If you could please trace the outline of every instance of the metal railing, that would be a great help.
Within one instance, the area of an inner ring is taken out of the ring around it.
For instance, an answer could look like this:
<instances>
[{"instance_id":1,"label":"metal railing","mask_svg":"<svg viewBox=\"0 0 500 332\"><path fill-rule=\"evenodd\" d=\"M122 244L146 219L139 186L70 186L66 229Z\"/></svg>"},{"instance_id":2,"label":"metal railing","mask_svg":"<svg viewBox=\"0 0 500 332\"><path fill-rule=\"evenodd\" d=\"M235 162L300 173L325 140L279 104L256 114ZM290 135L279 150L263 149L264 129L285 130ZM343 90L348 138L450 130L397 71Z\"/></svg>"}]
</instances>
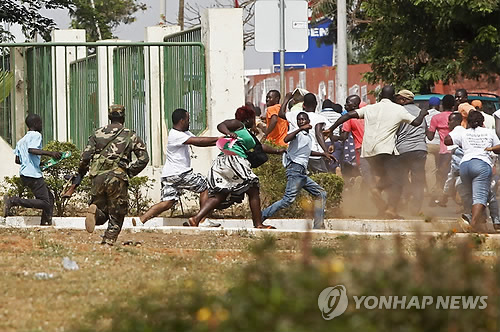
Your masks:
<instances>
[{"instance_id":1,"label":"metal railing","mask_svg":"<svg viewBox=\"0 0 500 332\"><path fill-rule=\"evenodd\" d=\"M191 46L184 46L176 48L165 48L165 94L165 118L171 128L171 115L174 110L178 108L182 108L188 110L190 117L190 129L195 135L200 133L207 127L206 100L206 81L204 56L199 48L195 48Z\"/></svg>"},{"instance_id":2,"label":"metal railing","mask_svg":"<svg viewBox=\"0 0 500 332\"><path fill-rule=\"evenodd\" d=\"M201 133L207 125L206 102L205 53L203 44L199 42L166 42L144 43L112 42L78 43L49 42L44 43L0 44L0 72L5 71L14 77L10 88L10 94L0 102L0 134L12 145L24 135L24 118L30 112L39 114L44 121L43 128L44 142L50 140L71 141L83 150L90 134L98 127L107 124L107 107L116 102L126 107L126 126L135 130L143 139L151 154L153 139L153 126L159 129L159 137L165 137L163 126L153 119L162 119L167 128L171 128L171 113L177 108L187 108L191 116L191 128L194 133ZM155 136L157 150L164 151L167 143ZM161 157L155 163L163 162L163 152Z\"/></svg>"},{"instance_id":3,"label":"metal railing","mask_svg":"<svg viewBox=\"0 0 500 332\"><path fill-rule=\"evenodd\" d=\"M146 141L150 135L146 129L149 124L147 120L146 109L145 71L144 48L133 46L131 47L119 47L113 50L114 96L114 102L117 104L122 104L127 106L126 118L126 122L130 128L136 131L136 133Z\"/></svg>"},{"instance_id":4,"label":"metal railing","mask_svg":"<svg viewBox=\"0 0 500 332\"><path fill-rule=\"evenodd\" d=\"M78 60L70 64L70 87L69 114L71 115L69 119L70 125L70 137L74 144L82 150L87 143L88 138L99 124L98 103L98 75L97 56L94 54Z\"/></svg>"},{"instance_id":5,"label":"metal railing","mask_svg":"<svg viewBox=\"0 0 500 332\"><path fill-rule=\"evenodd\" d=\"M201 42L201 28L202 27L199 26L188 29L169 35L164 38L164 42Z\"/></svg>"},{"instance_id":6,"label":"metal railing","mask_svg":"<svg viewBox=\"0 0 500 332\"><path fill-rule=\"evenodd\" d=\"M201 133L206 127L206 88L205 63L204 50L190 45L173 48L165 48L165 99L166 103L165 108L165 116L170 126L172 112L177 108L183 108L189 111L191 124L190 129L195 135ZM165 42L201 42L201 27L195 27L168 36L164 38Z\"/></svg>"},{"instance_id":7,"label":"metal railing","mask_svg":"<svg viewBox=\"0 0 500 332\"><path fill-rule=\"evenodd\" d=\"M52 89L52 53L50 48L41 46L26 49L23 56L26 60L25 75L26 73L26 89L27 109L28 113L32 113L37 114L41 117L44 124L43 144L54 139L54 119L52 110L53 106Z\"/></svg>"}]
</instances>

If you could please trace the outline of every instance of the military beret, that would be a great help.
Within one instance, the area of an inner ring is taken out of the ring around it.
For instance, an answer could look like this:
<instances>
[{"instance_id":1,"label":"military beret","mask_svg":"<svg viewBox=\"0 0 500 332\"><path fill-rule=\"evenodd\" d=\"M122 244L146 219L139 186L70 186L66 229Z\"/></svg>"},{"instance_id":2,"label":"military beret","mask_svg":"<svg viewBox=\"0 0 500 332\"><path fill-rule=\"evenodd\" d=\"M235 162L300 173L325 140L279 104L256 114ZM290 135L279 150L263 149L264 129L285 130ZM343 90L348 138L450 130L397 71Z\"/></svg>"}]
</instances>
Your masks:
<instances>
[{"instance_id":1,"label":"military beret","mask_svg":"<svg viewBox=\"0 0 500 332\"><path fill-rule=\"evenodd\" d=\"M115 112L119 114L117 115L124 116L125 112L125 107L122 105L115 104L110 106L109 105L108 114L110 115Z\"/></svg>"}]
</instances>

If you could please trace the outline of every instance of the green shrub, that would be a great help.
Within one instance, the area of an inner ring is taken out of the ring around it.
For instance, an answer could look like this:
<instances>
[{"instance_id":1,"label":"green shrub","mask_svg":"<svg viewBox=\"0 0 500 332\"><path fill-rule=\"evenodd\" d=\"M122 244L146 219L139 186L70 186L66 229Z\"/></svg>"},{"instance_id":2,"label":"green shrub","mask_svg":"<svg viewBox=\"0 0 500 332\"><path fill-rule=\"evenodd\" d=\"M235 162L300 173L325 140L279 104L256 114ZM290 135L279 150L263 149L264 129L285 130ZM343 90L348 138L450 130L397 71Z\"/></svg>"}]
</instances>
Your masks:
<instances>
[{"instance_id":1,"label":"green shrub","mask_svg":"<svg viewBox=\"0 0 500 332\"><path fill-rule=\"evenodd\" d=\"M20 176L11 176L13 177L6 176L0 183L0 198L2 198L4 195L21 197L22 198L29 199L34 197L30 189L22 185ZM25 214L24 208L18 207L13 207L11 211L12 214ZM4 199L0 199L0 206L2 212L3 210L3 200Z\"/></svg>"},{"instance_id":2,"label":"green shrub","mask_svg":"<svg viewBox=\"0 0 500 332\"><path fill-rule=\"evenodd\" d=\"M327 195L326 209L333 209L338 207L342 201L342 194L344 186L344 182L342 177L332 173L318 173L310 175L311 179L317 183L325 190Z\"/></svg>"},{"instance_id":3,"label":"green shrub","mask_svg":"<svg viewBox=\"0 0 500 332\"><path fill-rule=\"evenodd\" d=\"M131 215L141 215L150 207L153 202L151 198L147 198L147 192L153 188L154 179L150 179L146 176L137 176L130 179L129 182L128 192L129 198L129 209L128 213Z\"/></svg>"},{"instance_id":4,"label":"green shrub","mask_svg":"<svg viewBox=\"0 0 500 332\"><path fill-rule=\"evenodd\" d=\"M11 177L7 176L3 178L2 189L2 194L4 195L21 197L22 198L33 198L33 194L31 192L27 187L23 186L20 176L13 176Z\"/></svg>"},{"instance_id":5,"label":"green shrub","mask_svg":"<svg viewBox=\"0 0 500 332\"><path fill-rule=\"evenodd\" d=\"M285 190L287 181L286 174L286 169L283 167L281 155L269 155L269 161L265 163L255 170L255 174L259 176L261 203L262 209L279 200L283 197ZM331 215L334 208L338 207L342 200L342 194L344 182L342 178L332 173L319 173L309 176L317 183L324 188L327 193L327 201L326 206ZM310 195L302 189L295 202L289 208L279 211L273 218L300 218L309 217L313 202L309 199Z\"/></svg>"},{"instance_id":6,"label":"green shrub","mask_svg":"<svg viewBox=\"0 0 500 332\"><path fill-rule=\"evenodd\" d=\"M60 197L62 196L64 187L67 181L63 176L77 173L79 162L81 154L78 148L73 143L67 142L49 141L43 149L49 151L61 151L59 152L69 151L72 153L70 157L47 169L44 173L45 182L54 195L54 203L55 207L54 212L54 216L63 216L67 205L69 201ZM44 156L42 158L42 163L50 159L50 157ZM75 200L82 188L79 188L73 200Z\"/></svg>"},{"instance_id":7,"label":"green shrub","mask_svg":"<svg viewBox=\"0 0 500 332\"><path fill-rule=\"evenodd\" d=\"M216 295L205 287L203 277L198 280L185 280L184 287L173 291L171 280L163 286L151 289L141 296L128 293L90 314L80 331L112 331L116 332L135 331L232 331L291 331L298 332L315 331L319 332L342 331L404 331L415 332L438 331L498 331L500 314L498 298L500 282L498 258L486 263L474 257L473 245L470 240L455 245L444 241L418 241L412 245L405 245L398 239L394 246L376 248L365 246L359 239L354 243L345 243L342 248L343 256L339 257L331 254L314 256L315 250L307 250L308 244L304 244L303 256L284 260L276 254L274 237L266 237L251 250L256 257L230 275L232 287ZM486 310L471 309L437 310L435 303L420 309L367 309L363 306L357 309L353 296L407 296L406 306L412 296L432 296L435 302L438 296L488 296ZM345 312L332 320L324 320L318 307L318 297L322 290L337 285L345 285L349 303Z\"/></svg>"},{"instance_id":8,"label":"green shrub","mask_svg":"<svg viewBox=\"0 0 500 332\"><path fill-rule=\"evenodd\" d=\"M80 213L82 209L87 207L91 197L90 193L91 187L91 182L88 176L84 178L70 200L62 199L63 190L67 182L64 176L76 173L78 169L81 153L79 149L72 143L68 142L49 141L43 149L49 151L71 151L71 157L68 158L49 168L43 172L44 179L54 196L54 216L63 216L69 213L73 215ZM154 180L149 180L148 176L132 178L129 183L129 191L130 213L137 215L143 213L151 204L152 200L146 197L148 190L152 189ZM0 194L25 198L33 198L31 191L26 187L23 186L19 176L4 177L1 188ZM50 157L42 156L42 163L50 159ZM28 212L21 211L22 215L27 214L31 214L32 210Z\"/></svg>"}]
</instances>

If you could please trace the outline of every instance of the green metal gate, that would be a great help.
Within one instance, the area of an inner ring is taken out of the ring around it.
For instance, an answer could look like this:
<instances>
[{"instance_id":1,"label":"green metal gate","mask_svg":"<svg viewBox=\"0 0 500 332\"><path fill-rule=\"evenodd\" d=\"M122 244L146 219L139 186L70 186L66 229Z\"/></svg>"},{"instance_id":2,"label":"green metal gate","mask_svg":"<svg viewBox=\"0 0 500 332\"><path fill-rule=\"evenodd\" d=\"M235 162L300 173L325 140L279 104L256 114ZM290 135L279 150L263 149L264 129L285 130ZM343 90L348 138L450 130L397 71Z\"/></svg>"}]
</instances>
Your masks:
<instances>
[{"instance_id":1,"label":"green metal gate","mask_svg":"<svg viewBox=\"0 0 500 332\"><path fill-rule=\"evenodd\" d=\"M98 74L97 59L96 55L91 55L70 64L70 110L69 115L70 129L69 136L73 143L80 149L84 149L87 143L89 137L93 132L95 128L99 126L98 105Z\"/></svg>"},{"instance_id":2,"label":"green metal gate","mask_svg":"<svg viewBox=\"0 0 500 332\"><path fill-rule=\"evenodd\" d=\"M42 118L44 131L43 138L43 145L54 139L54 124L52 95L53 91L52 86L52 52L51 47L33 47L29 48L25 51L26 61L26 70L28 113L38 114Z\"/></svg>"},{"instance_id":3,"label":"green metal gate","mask_svg":"<svg viewBox=\"0 0 500 332\"><path fill-rule=\"evenodd\" d=\"M171 117L174 110L178 108L184 108L190 113L190 130L195 134L199 134L207 128L206 96L205 50L203 46L200 42L201 38L201 28L193 28L165 38L164 42L187 42L191 43L196 42L197 44L173 46L168 46L164 47L164 91L165 101L164 106L165 120L169 128L172 128Z\"/></svg>"},{"instance_id":4,"label":"green metal gate","mask_svg":"<svg viewBox=\"0 0 500 332\"><path fill-rule=\"evenodd\" d=\"M146 105L144 47L138 46L131 46L129 47L119 47L114 49L113 64L114 96L114 103L124 105L126 109L126 126L132 129L148 144L150 142L147 127L148 125L147 120Z\"/></svg>"},{"instance_id":5,"label":"green metal gate","mask_svg":"<svg viewBox=\"0 0 500 332\"><path fill-rule=\"evenodd\" d=\"M194 29L169 37L166 42L137 43L119 42L109 42L89 43L85 42L17 43L0 43L0 76L4 71L12 78L10 87L0 85L0 89L11 90L6 99L0 95L0 134L12 145L25 133L22 123L27 113L39 114L42 118L44 143L54 139L71 141L82 150L94 129L100 125L109 104L120 103L126 106L126 126L136 131L146 144L151 155L159 156L158 151L164 151L165 141L152 140L153 134L162 137L165 123L171 128L171 114L177 108L187 108L191 117L191 130L198 135L207 128L206 98L205 51L200 39L200 29ZM159 118L166 121L151 125L151 120ZM151 162L157 165L164 161L161 157Z\"/></svg>"}]
</instances>

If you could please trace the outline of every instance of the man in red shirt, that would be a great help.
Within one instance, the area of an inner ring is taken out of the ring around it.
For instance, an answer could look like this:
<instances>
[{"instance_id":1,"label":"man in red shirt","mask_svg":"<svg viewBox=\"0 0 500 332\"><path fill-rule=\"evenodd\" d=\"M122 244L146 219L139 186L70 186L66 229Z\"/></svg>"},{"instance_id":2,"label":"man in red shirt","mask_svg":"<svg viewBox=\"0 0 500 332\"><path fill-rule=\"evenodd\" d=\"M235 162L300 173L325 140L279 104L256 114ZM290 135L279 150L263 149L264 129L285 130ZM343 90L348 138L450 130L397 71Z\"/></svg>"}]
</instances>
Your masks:
<instances>
[{"instance_id":1,"label":"man in red shirt","mask_svg":"<svg viewBox=\"0 0 500 332\"><path fill-rule=\"evenodd\" d=\"M345 122L342 126L342 130L345 134L342 135L342 139L346 140L349 132L353 134L355 144L356 158L357 165L360 165L360 157L362 144L363 140L364 130L364 119L360 119L352 118ZM352 111L360 108L361 100L359 96L355 95L350 95L346 100L345 108L347 112Z\"/></svg>"},{"instance_id":2,"label":"man in red shirt","mask_svg":"<svg viewBox=\"0 0 500 332\"><path fill-rule=\"evenodd\" d=\"M363 179L364 183L368 186L374 186L373 178L371 173L369 165L365 158L360 158L365 126L364 119L351 118L342 125L342 130L341 139L345 141L348 137L349 133L351 133L354 139L356 158L356 163L359 168L359 172ZM349 112L361 108L367 105L366 103L362 102L359 96L355 95L352 95L346 98L345 109Z\"/></svg>"}]
</instances>

